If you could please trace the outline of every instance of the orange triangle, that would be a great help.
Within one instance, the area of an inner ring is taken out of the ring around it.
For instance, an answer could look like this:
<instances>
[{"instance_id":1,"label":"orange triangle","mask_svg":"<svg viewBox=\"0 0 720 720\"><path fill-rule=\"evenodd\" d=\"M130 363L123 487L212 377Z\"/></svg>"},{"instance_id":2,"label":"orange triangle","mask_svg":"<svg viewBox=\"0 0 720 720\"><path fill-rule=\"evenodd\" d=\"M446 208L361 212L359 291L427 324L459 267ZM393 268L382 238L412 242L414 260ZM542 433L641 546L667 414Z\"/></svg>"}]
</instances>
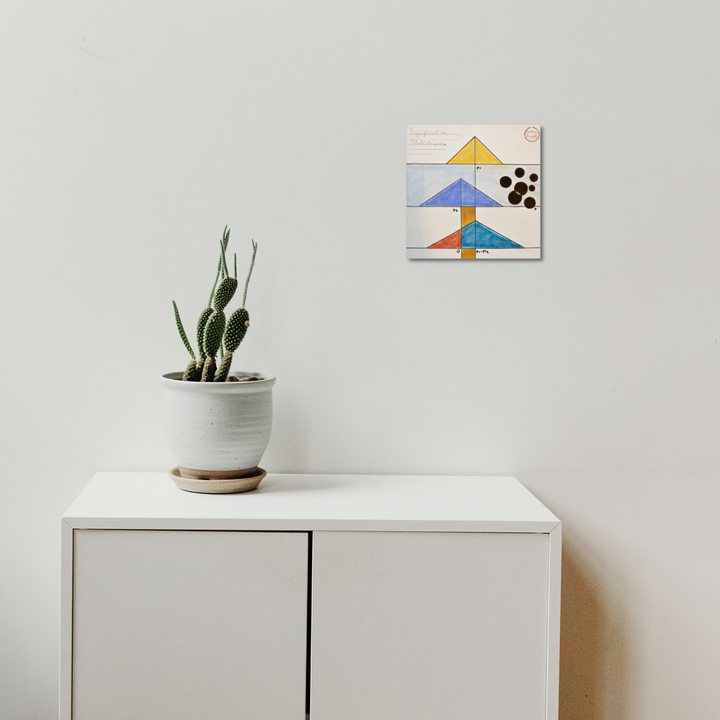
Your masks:
<instances>
[{"instance_id":1,"label":"orange triangle","mask_svg":"<svg viewBox=\"0 0 720 720\"><path fill-rule=\"evenodd\" d=\"M459 230L454 233L428 247L430 249L455 249L461 247L462 230Z\"/></svg>"}]
</instances>

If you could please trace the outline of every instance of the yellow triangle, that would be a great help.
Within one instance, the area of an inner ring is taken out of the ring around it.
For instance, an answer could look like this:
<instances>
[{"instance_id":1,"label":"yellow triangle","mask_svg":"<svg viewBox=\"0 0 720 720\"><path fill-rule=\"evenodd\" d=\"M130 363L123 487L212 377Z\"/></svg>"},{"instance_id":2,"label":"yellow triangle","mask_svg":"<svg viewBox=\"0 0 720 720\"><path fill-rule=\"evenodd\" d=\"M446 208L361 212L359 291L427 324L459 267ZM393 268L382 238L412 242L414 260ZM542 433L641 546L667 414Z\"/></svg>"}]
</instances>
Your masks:
<instances>
[{"instance_id":1,"label":"yellow triangle","mask_svg":"<svg viewBox=\"0 0 720 720\"><path fill-rule=\"evenodd\" d=\"M474 136L461 150L448 161L448 164L472 164L476 165L487 164L502 164L500 160L492 153L488 150L489 149Z\"/></svg>"},{"instance_id":2,"label":"yellow triangle","mask_svg":"<svg viewBox=\"0 0 720 720\"><path fill-rule=\"evenodd\" d=\"M482 143L477 138L473 138L475 151L475 165L488 164L502 164L500 160Z\"/></svg>"}]
</instances>

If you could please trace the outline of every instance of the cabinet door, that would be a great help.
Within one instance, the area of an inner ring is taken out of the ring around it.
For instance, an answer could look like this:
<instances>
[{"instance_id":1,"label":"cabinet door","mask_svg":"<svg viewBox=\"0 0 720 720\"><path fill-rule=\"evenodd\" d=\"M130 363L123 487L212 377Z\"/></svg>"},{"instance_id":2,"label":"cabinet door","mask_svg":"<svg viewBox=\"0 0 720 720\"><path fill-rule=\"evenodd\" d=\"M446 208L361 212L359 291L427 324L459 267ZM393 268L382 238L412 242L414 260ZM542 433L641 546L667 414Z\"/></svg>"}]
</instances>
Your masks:
<instances>
[{"instance_id":1,"label":"cabinet door","mask_svg":"<svg viewBox=\"0 0 720 720\"><path fill-rule=\"evenodd\" d=\"M310 720L542 720L545 716L547 649L548 537L544 534L367 532L351 533L314 532L313 542Z\"/></svg>"},{"instance_id":2,"label":"cabinet door","mask_svg":"<svg viewBox=\"0 0 720 720\"><path fill-rule=\"evenodd\" d=\"M307 533L277 533L181 531L75 530L73 613L73 720L146 720L164 718L175 720L231 720L238 717L259 720L305 720L308 539Z\"/></svg>"}]
</instances>

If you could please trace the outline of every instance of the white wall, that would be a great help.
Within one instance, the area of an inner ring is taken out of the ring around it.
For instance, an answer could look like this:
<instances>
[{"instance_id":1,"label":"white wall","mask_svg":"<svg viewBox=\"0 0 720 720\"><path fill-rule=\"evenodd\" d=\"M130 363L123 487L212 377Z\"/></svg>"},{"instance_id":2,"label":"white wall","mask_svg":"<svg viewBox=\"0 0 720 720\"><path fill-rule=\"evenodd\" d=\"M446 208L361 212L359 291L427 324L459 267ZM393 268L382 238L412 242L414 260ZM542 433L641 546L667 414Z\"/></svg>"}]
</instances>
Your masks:
<instances>
[{"instance_id":1,"label":"white wall","mask_svg":"<svg viewBox=\"0 0 720 720\"><path fill-rule=\"evenodd\" d=\"M52 719L57 707L60 516L96 470L166 470L172 462L162 440L159 375L186 363L172 318L173 297L189 320L205 303L222 228L228 223L244 269L252 236L261 246L247 302L253 321L236 366L276 372L274 435L263 465L275 472L515 474L566 522L561 709L562 720L708 720L720 717L720 694L713 685L720 662L720 418L717 206L720 174L717 26L720 16L715 2L468 2L241 2L26 0L5 5L0 29L0 238L0 343L0 718ZM540 123L543 128L543 261L447 262L405 260L405 124L410 123Z\"/></svg>"}]
</instances>

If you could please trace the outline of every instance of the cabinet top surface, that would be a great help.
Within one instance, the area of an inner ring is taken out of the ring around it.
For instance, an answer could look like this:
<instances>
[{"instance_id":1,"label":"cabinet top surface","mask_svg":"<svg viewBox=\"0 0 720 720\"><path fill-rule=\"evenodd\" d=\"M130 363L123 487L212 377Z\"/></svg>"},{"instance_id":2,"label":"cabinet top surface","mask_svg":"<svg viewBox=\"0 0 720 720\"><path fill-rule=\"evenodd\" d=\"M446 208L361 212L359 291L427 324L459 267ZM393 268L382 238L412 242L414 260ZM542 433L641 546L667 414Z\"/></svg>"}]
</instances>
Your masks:
<instances>
[{"instance_id":1,"label":"cabinet top surface","mask_svg":"<svg viewBox=\"0 0 720 720\"><path fill-rule=\"evenodd\" d=\"M268 474L256 491L242 494L215 495L191 493L179 490L165 473L108 472L96 474L64 515L64 521L74 528L143 529L314 530L349 530L495 532L550 532L560 521L513 477L492 477Z\"/></svg>"}]
</instances>

